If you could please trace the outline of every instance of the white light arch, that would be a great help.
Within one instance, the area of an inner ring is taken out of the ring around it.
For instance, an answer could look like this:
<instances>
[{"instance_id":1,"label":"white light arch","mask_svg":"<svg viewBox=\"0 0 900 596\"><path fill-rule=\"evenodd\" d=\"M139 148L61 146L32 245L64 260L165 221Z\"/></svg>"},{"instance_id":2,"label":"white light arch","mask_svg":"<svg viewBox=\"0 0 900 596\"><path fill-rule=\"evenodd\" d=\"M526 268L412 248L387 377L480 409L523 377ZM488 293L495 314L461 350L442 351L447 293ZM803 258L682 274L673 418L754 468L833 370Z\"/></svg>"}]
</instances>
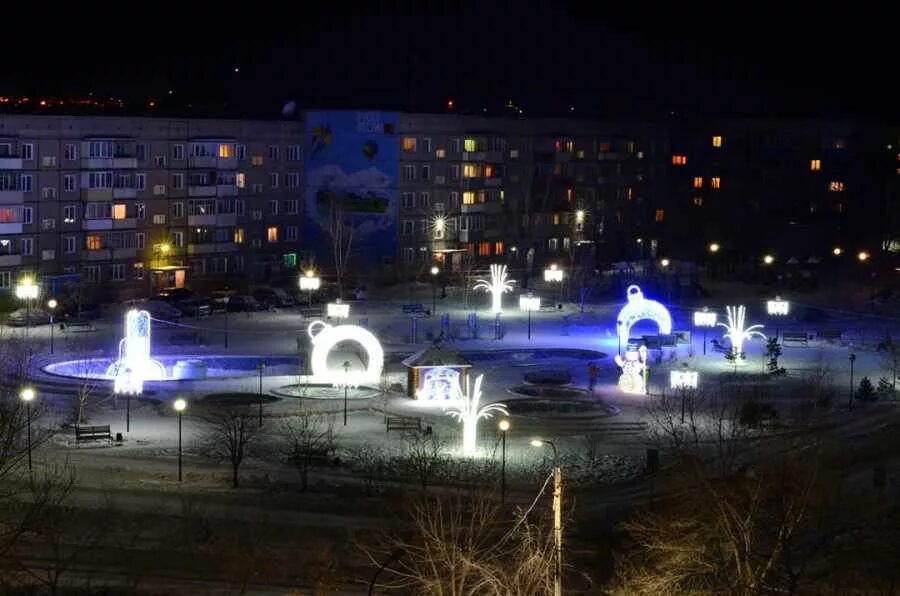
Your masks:
<instances>
[{"instance_id":1,"label":"white light arch","mask_svg":"<svg viewBox=\"0 0 900 596\"><path fill-rule=\"evenodd\" d=\"M318 320L309 324L308 331L313 343L313 349L310 359L311 368L314 381L355 386L379 383L384 363L384 352L377 338L369 330L353 325L343 325L333 326ZM330 370L327 364L328 353L339 343L345 341L353 341L360 345L367 353L368 363L365 371L354 370L346 371L342 369ZM316 326L321 326L321 331L313 332Z\"/></svg>"},{"instance_id":2,"label":"white light arch","mask_svg":"<svg viewBox=\"0 0 900 596\"><path fill-rule=\"evenodd\" d=\"M638 285L631 285L626 289L627 303L620 311L617 318L617 332L622 345L627 345L630 338L630 330L637 321L649 319L655 322L658 326L660 334L670 334L672 329L672 320L669 312L662 304L654 300L645 299Z\"/></svg>"}]
</instances>

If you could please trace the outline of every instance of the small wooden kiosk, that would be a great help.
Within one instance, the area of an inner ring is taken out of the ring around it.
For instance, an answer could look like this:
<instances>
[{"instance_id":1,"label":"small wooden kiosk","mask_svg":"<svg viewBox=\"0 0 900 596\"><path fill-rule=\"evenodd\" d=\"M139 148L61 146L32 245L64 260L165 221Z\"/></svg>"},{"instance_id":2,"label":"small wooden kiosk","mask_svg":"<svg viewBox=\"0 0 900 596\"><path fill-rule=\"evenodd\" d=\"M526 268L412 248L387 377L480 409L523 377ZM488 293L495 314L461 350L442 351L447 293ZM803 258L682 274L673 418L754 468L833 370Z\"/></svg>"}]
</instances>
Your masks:
<instances>
[{"instance_id":1,"label":"small wooden kiosk","mask_svg":"<svg viewBox=\"0 0 900 596\"><path fill-rule=\"evenodd\" d=\"M468 372L472 364L456 351L446 347L439 342L433 345L425 348L405 359L403 363L408 369L407 393L410 398L432 401L443 401L449 399L457 379L463 389L467 386Z\"/></svg>"}]
</instances>

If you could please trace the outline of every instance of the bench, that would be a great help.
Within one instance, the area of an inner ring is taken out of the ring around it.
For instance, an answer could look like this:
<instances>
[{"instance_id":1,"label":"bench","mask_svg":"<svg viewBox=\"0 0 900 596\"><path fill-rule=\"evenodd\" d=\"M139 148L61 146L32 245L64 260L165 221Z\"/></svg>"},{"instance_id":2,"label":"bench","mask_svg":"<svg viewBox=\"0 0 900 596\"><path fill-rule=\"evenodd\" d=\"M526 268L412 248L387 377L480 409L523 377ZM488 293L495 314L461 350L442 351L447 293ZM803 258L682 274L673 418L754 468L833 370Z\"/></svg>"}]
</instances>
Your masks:
<instances>
[{"instance_id":1,"label":"bench","mask_svg":"<svg viewBox=\"0 0 900 596\"><path fill-rule=\"evenodd\" d=\"M69 319L61 322L65 329L74 332L89 332L96 331L96 329L91 321L84 319L79 319Z\"/></svg>"},{"instance_id":2,"label":"bench","mask_svg":"<svg viewBox=\"0 0 900 596\"><path fill-rule=\"evenodd\" d=\"M424 309L423 305L419 303L420 304L402 304L402 310L403 314L424 314Z\"/></svg>"},{"instance_id":3,"label":"bench","mask_svg":"<svg viewBox=\"0 0 900 596\"><path fill-rule=\"evenodd\" d=\"M301 316L306 319L320 319L324 317L323 308L320 306L316 307L311 307L301 308L300 311Z\"/></svg>"},{"instance_id":4,"label":"bench","mask_svg":"<svg viewBox=\"0 0 900 596\"><path fill-rule=\"evenodd\" d=\"M110 425L99 425L95 426L75 426L76 444L97 440L106 440L112 443L113 439L110 430Z\"/></svg>"},{"instance_id":5,"label":"bench","mask_svg":"<svg viewBox=\"0 0 900 596\"><path fill-rule=\"evenodd\" d=\"M388 433L393 430L422 432L422 422L421 418L415 417L393 416L388 416L386 420L386 432Z\"/></svg>"},{"instance_id":6,"label":"bench","mask_svg":"<svg viewBox=\"0 0 900 596\"><path fill-rule=\"evenodd\" d=\"M169 343L173 345L198 345L202 343L199 332L195 331L185 331L183 332L173 332L169 338Z\"/></svg>"},{"instance_id":7,"label":"bench","mask_svg":"<svg viewBox=\"0 0 900 596\"><path fill-rule=\"evenodd\" d=\"M829 342L840 342L842 338L842 331L835 329L826 329L820 330L817 334L817 338Z\"/></svg>"},{"instance_id":8,"label":"bench","mask_svg":"<svg viewBox=\"0 0 900 596\"><path fill-rule=\"evenodd\" d=\"M783 345L787 346L789 342L793 344L800 344L804 347L808 347L808 336L806 332L800 332L784 331L782 334L782 341Z\"/></svg>"}]
</instances>

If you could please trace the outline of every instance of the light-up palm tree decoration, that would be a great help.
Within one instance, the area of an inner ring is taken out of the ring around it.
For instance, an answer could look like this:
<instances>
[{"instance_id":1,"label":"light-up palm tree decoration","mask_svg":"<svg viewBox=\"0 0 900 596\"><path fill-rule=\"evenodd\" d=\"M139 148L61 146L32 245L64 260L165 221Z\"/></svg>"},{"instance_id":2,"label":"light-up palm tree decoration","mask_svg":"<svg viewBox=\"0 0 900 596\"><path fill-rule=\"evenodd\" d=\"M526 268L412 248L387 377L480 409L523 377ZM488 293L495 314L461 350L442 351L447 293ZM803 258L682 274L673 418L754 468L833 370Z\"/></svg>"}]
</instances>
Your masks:
<instances>
[{"instance_id":1,"label":"light-up palm tree decoration","mask_svg":"<svg viewBox=\"0 0 900 596\"><path fill-rule=\"evenodd\" d=\"M452 405L446 413L455 418L463 425L462 453L468 457L476 453L477 424L479 419L488 419L497 411L505 416L509 416L505 404L495 403L479 407L481 396L481 387L483 379L483 374L476 377L474 389L470 386L471 382L467 379L467 390L463 394L458 378L456 385L457 403Z\"/></svg>"},{"instance_id":2,"label":"light-up palm tree decoration","mask_svg":"<svg viewBox=\"0 0 900 596\"><path fill-rule=\"evenodd\" d=\"M484 289L492 294L492 312L497 313L502 313L502 297L503 293L512 291L514 281L508 280L507 265L492 264L490 267L491 275L491 280L481 279L477 280L473 288L475 290Z\"/></svg>"},{"instance_id":3,"label":"light-up palm tree decoration","mask_svg":"<svg viewBox=\"0 0 900 596\"><path fill-rule=\"evenodd\" d=\"M766 336L757 329L762 329L764 325L753 325L749 327L745 327L746 312L746 307L742 305L740 306L726 306L726 310L728 323L718 323L716 324L723 327L728 331L723 335L730 340L731 346L731 355L736 364L739 359L743 357L743 343L756 335L765 340Z\"/></svg>"}]
</instances>

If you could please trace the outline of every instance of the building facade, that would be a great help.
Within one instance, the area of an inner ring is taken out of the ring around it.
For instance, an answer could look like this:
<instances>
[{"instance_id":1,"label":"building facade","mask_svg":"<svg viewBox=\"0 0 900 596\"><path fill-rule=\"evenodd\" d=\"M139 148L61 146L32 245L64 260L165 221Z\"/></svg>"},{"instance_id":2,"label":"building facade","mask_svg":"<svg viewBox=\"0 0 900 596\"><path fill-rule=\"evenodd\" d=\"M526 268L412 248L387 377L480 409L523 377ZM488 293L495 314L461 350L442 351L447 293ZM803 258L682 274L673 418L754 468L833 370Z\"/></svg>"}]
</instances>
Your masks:
<instances>
[{"instance_id":1,"label":"building facade","mask_svg":"<svg viewBox=\"0 0 900 596\"><path fill-rule=\"evenodd\" d=\"M9 288L24 274L36 276L57 295L74 286L101 299L147 296L148 291L168 287L239 284L252 279L268 280L296 269L301 217L300 182L302 159L299 122L4 115L0 117L0 288Z\"/></svg>"}]
</instances>

